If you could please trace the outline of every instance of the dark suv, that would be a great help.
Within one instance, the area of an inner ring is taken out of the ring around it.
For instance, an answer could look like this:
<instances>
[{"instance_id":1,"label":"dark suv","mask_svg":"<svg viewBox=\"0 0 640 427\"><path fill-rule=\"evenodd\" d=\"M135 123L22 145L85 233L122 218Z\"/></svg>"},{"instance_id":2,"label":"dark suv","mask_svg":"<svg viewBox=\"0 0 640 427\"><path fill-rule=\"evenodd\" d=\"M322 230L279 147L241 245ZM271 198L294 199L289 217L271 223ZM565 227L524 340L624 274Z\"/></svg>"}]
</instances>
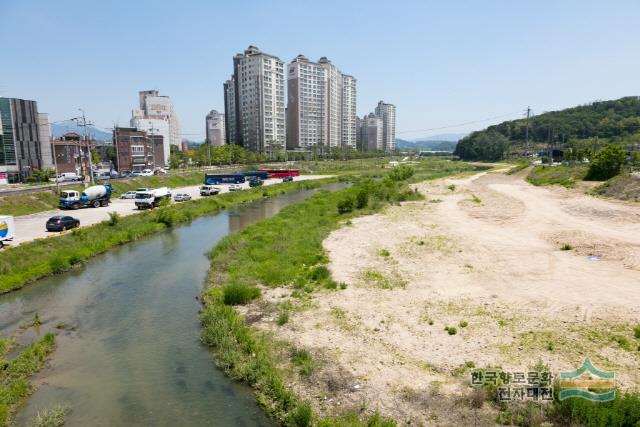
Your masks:
<instances>
[{"instance_id":1,"label":"dark suv","mask_svg":"<svg viewBox=\"0 0 640 427\"><path fill-rule=\"evenodd\" d=\"M47 231L62 231L80 226L80 220L69 216L52 216L46 223L46 227Z\"/></svg>"}]
</instances>

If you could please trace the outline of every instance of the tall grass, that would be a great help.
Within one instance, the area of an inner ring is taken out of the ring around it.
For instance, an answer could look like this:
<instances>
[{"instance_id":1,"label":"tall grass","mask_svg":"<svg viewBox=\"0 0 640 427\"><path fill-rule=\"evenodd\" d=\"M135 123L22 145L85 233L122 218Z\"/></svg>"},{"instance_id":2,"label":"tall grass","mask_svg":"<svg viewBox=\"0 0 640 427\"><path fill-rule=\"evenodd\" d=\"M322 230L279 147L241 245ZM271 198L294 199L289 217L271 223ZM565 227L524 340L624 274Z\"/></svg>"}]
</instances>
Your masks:
<instances>
[{"instance_id":1,"label":"tall grass","mask_svg":"<svg viewBox=\"0 0 640 427\"><path fill-rule=\"evenodd\" d=\"M0 251L0 293L4 293L21 287L30 282L48 275L61 273L86 260L115 246L130 242L180 223L186 222L203 215L213 214L234 204L246 202L268 196L274 196L284 192L315 188L328 180L321 181L304 181L279 184L258 189L251 189L238 192L225 193L215 197L204 198L119 218L114 224L113 218L98 224L74 230L70 233L60 236L36 240Z\"/></svg>"},{"instance_id":2,"label":"tall grass","mask_svg":"<svg viewBox=\"0 0 640 427\"><path fill-rule=\"evenodd\" d=\"M55 338L53 334L49 333L42 338L24 350L12 360L6 360L5 357L6 346L0 352L0 426L6 426L10 425L10 418L17 405L25 398L31 394L33 390L32 386L30 382L30 377L41 369L44 365L46 358L55 348Z\"/></svg>"}]
</instances>

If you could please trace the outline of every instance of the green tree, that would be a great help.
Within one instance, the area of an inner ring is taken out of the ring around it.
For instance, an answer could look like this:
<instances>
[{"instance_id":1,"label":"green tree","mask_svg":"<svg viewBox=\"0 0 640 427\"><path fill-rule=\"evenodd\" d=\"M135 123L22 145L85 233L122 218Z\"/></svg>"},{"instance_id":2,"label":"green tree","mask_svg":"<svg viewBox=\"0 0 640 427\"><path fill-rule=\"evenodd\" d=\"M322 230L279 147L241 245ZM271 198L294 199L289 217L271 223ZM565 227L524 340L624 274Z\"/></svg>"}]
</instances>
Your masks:
<instances>
[{"instance_id":1,"label":"green tree","mask_svg":"<svg viewBox=\"0 0 640 427\"><path fill-rule=\"evenodd\" d=\"M619 145L609 145L598 152L594 157L590 164L586 179L587 180L607 180L619 174L626 159L626 153Z\"/></svg>"}]
</instances>

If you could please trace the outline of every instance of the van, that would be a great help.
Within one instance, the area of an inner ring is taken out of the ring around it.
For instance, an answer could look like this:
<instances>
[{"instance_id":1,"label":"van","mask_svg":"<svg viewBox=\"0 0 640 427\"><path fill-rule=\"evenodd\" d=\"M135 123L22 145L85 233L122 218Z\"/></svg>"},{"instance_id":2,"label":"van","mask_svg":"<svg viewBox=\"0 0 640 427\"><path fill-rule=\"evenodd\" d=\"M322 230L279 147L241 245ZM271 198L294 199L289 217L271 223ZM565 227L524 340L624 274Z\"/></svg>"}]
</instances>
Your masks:
<instances>
[{"instance_id":1,"label":"van","mask_svg":"<svg viewBox=\"0 0 640 427\"><path fill-rule=\"evenodd\" d=\"M69 172L71 173L62 173L58 175L56 179L58 182L67 181L80 181L83 179L78 174L74 172Z\"/></svg>"}]
</instances>

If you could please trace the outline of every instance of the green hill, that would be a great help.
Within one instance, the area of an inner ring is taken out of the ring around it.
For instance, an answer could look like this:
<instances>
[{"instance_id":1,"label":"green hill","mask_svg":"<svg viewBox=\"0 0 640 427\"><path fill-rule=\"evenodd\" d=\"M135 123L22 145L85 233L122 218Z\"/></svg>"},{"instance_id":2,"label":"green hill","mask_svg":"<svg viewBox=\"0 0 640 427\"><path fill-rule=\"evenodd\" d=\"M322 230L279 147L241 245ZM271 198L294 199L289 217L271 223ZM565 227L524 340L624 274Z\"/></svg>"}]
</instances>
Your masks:
<instances>
[{"instance_id":1,"label":"green hill","mask_svg":"<svg viewBox=\"0 0 640 427\"><path fill-rule=\"evenodd\" d=\"M547 112L531 117L529 121L529 139L532 149L541 148L550 142L555 146L582 148L587 147L596 151L600 146L616 143L623 145L635 145L640 143L640 97L634 96L610 101L601 101L557 111ZM473 133L459 141L454 153L466 160L501 160L508 152L523 150L526 132L526 119L516 119L491 126L484 130Z\"/></svg>"}]
</instances>

